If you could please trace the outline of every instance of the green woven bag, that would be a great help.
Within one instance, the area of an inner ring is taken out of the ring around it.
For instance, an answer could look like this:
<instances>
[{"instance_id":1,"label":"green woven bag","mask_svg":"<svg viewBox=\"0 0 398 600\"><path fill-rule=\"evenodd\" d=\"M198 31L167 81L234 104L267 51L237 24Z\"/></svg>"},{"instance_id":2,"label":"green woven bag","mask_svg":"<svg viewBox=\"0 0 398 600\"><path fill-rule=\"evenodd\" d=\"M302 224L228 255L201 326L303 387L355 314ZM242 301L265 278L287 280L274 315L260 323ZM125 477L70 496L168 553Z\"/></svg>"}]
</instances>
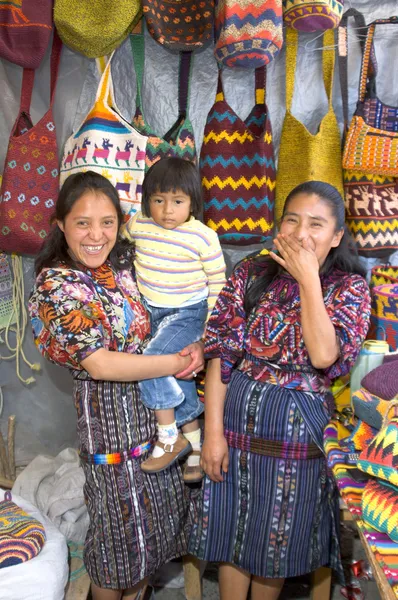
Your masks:
<instances>
[{"instance_id":1,"label":"green woven bag","mask_svg":"<svg viewBox=\"0 0 398 600\"><path fill-rule=\"evenodd\" d=\"M54 21L60 37L66 45L90 58L95 58L109 54L121 44L142 16L142 8L140 0L92 0L88 1L76 0L55 0L54 11Z\"/></svg>"}]
</instances>

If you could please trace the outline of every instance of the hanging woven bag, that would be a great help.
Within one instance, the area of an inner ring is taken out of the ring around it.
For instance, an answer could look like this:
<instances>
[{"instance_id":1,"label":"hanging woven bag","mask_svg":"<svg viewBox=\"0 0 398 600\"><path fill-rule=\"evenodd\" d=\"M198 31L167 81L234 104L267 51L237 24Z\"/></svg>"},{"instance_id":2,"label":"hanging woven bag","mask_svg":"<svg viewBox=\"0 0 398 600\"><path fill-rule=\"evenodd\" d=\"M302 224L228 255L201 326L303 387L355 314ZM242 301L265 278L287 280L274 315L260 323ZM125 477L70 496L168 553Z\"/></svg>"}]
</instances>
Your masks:
<instances>
[{"instance_id":1,"label":"hanging woven bag","mask_svg":"<svg viewBox=\"0 0 398 600\"><path fill-rule=\"evenodd\" d=\"M283 44L282 17L282 0L253 0L242 4L233 0L216 0L215 7L215 43L214 52L216 60L223 66L234 67L256 68L267 64L277 55Z\"/></svg>"},{"instance_id":2,"label":"hanging woven bag","mask_svg":"<svg viewBox=\"0 0 398 600\"><path fill-rule=\"evenodd\" d=\"M189 93L189 86L193 60L192 52L180 52L178 87L178 116L176 121L165 135L159 136L153 131L145 120L142 102L142 87L144 71L145 53L145 37L138 26L130 38L136 77L137 90L136 97L136 110L133 120L133 124L139 132L147 138L145 165L146 171L152 164L165 157L176 156L196 163L196 152L193 128L188 115Z\"/></svg>"},{"instance_id":3,"label":"hanging woven bag","mask_svg":"<svg viewBox=\"0 0 398 600\"><path fill-rule=\"evenodd\" d=\"M278 223L281 218L284 204L287 196L292 189L303 182L318 180L331 184L343 195L343 187L341 161L341 146L339 126L333 109L332 98L334 67L334 32L330 29L323 34L323 49L322 54L323 78L328 101L328 109L319 126L318 132L314 134L310 133L306 126L293 116L292 107L298 46L298 32L292 29L286 29L286 113L282 129L278 162L275 217Z\"/></svg>"},{"instance_id":4,"label":"hanging woven bag","mask_svg":"<svg viewBox=\"0 0 398 600\"><path fill-rule=\"evenodd\" d=\"M370 69L374 32L377 24L398 24L398 17L376 21L368 27L362 61L357 108L346 135L343 158L345 197L347 224L355 240L360 254L371 257L385 257L398 248L398 107L389 107L381 103L376 94L375 71Z\"/></svg>"},{"instance_id":5,"label":"hanging woven bag","mask_svg":"<svg viewBox=\"0 0 398 600\"><path fill-rule=\"evenodd\" d=\"M38 68L41 63L49 44L53 27L52 0L1 0L0 5L0 57L25 68L34 69Z\"/></svg>"},{"instance_id":6,"label":"hanging woven bag","mask_svg":"<svg viewBox=\"0 0 398 600\"><path fill-rule=\"evenodd\" d=\"M6 156L0 195L0 248L5 251L33 255L37 253L51 228L51 220L58 194L59 185L58 152L53 112L53 105L62 43L55 31L51 59L51 80L50 107L37 124L33 125L30 114L30 106L35 74L34 70L24 69L22 82L20 107L18 116L12 130Z\"/></svg>"},{"instance_id":7,"label":"hanging woven bag","mask_svg":"<svg viewBox=\"0 0 398 600\"><path fill-rule=\"evenodd\" d=\"M97 172L111 181L118 191L122 207L126 220L141 208L142 185L144 176L147 137L138 132L132 125L123 118L117 107L114 96L111 68L114 53L109 60L100 81L94 105L75 132L69 138L65 144L60 169L60 180L61 186L69 174L91 170Z\"/></svg>"},{"instance_id":8,"label":"hanging woven bag","mask_svg":"<svg viewBox=\"0 0 398 600\"><path fill-rule=\"evenodd\" d=\"M54 11L54 21L62 41L72 49L90 58L100 57L109 54L118 47L129 34L142 16L141 0L55 0Z\"/></svg>"},{"instance_id":9,"label":"hanging woven bag","mask_svg":"<svg viewBox=\"0 0 398 600\"><path fill-rule=\"evenodd\" d=\"M241 246L263 243L271 239L274 222L274 206L275 170L272 131L267 107L265 101L265 86L266 76L265 67L260 67L255 70L255 105L247 118L243 120L235 113L225 99L222 83L221 70L219 74L216 101L209 113L205 127L200 159L200 167L204 197L204 223L217 232L221 243Z\"/></svg>"},{"instance_id":10,"label":"hanging woven bag","mask_svg":"<svg viewBox=\"0 0 398 600\"><path fill-rule=\"evenodd\" d=\"M306 32L323 31L328 29L332 29L337 27L342 17L344 8L344 4L343 0L283 0L283 18L286 25L287 26L297 30Z\"/></svg>"},{"instance_id":11,"label":"hanging woven bag","mask_svg":"<svg viewBox=\"0 0 398 600\"><path fill-rule=\"evenodd\" d=\"M143 10L149 33L156 41L170 50L183 51L192 51L203 47L212 41L213 37L214 17L214 0L143 0Z\"/></svg>"}]
</instances>

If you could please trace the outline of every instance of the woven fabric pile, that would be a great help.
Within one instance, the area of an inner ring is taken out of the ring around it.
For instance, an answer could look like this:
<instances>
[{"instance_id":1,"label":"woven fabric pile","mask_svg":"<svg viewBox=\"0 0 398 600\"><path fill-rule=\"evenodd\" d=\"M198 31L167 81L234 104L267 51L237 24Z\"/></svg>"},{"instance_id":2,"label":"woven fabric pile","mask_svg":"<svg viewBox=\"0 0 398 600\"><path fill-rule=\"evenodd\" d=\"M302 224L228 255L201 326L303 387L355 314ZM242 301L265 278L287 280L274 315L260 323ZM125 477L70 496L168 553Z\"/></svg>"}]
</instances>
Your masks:
<instances>
[{"instance_id":1,"label":"woven fabric pile","mask_svg":"<svg viewBox=\"0 0 398 600\"><path fill-rule=\"evenodd\" d=\"M398 371L398 353L385 356L382 364L368 373L361 381L361 388L353 394L352 401L357 423L346 428L336 419L327 426L324 433L324 446L329 467L333 472L341 495L368 542L398 599L398 415Z\"/></svg>"}]
</instances>

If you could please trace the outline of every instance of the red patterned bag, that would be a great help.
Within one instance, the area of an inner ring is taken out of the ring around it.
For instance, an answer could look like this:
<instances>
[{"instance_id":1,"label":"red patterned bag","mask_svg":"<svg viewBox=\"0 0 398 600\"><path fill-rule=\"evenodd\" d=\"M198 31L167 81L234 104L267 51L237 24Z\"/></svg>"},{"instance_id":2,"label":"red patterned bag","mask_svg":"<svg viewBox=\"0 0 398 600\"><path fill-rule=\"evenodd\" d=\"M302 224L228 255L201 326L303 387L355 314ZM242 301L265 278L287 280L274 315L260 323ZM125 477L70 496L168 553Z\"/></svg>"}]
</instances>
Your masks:
<instances>
[{"instance_id":1,"label":"red patterned bag","mask_svg":"<svg viewBox=\"0 0 398 600\"><path fill-rule=\"evenodd\" d=\"M36 254L50 229L50 221L58 194L59 182L57 142L52 108L53 104L62 43L55 31L51 59L51 84L50 107L37 124L33 126L29 111L34 82L35 70L24 69L21 93L20 110L10 136L0 194L0 247L3 251L31 254Z\"/></svg>"},{"instance_id":2,"label":"red patterned bag","mask_svg":"<svg viewBox=\"0 0 398 600\"><path fill-rule=\"evenodd\" d=\"M43 58L49 43L52 31L53 10L53 0L1 0L0 5L0 56L24 68L38 68Z\"/></svg>"}]
</instances>

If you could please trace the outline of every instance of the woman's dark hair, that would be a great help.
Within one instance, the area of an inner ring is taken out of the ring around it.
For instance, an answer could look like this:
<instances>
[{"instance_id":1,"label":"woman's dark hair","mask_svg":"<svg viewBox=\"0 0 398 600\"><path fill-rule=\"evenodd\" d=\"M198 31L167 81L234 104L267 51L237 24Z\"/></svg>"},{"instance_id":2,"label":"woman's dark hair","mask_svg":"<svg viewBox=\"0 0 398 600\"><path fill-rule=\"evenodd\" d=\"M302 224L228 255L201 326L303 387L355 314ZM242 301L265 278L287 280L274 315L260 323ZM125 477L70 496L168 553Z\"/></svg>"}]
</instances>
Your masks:
<instances>
[{"instance_id":1,"label":"woman's dark hair","mask_svg":"<svg viewBox=\"0 0 398 600\"><path fill-rule=\"evenodd\" d=\"M202 187L199 172L196 166L190 161L177 157L169 157L160 160L151 166L146 175L143 183L142 202L142 212L144 216L150 217L150 197L157 193L165 193L180 190L185 194L190 197L191 202L190 211L195 218L200 218L201 214L203 201L202 196Z\"/></svg>"},{"instance_id":2,"label":"woman's dark hair","mask_svg":"<svg viewBox=\"0 0 398 600\"><path fill-rule=\"evenodd\" d=\"M321 269L321 273L327 273L336 268L347 273L355 273L365 276L366 272L360 262L355 244L345 224L345 206L341 195L336 188L329 184L319 181L309 181L295 187L287 196L284 206L282 220L291 200L300 194L316 195L329 207L336 222L335 231L344 231L339 245L330 249L329 253ZM267 289L276 276L282 272L282 267L270 257L259 256L253 263L252 272L249 277L254 275L255 279L245 295L244 307L247 314L256 306L261 296Z\"/></svg>"},{"instance_id":3,"label":"woman's dark hair","mask_svg":"<svg viewBox=\"0 0 398 600\"><path fill-rule=\"evenodd\" d=\"M35 260L35 271L37 276L43 268L48 268L62 262L74 267L75 263L68 252L68 248L64 234L55 222L59 221L63 223L77 201L87 192L105 195L112 203L116 210L119 230L123 222L123 215L117 190L110 181L101 175L92 171L70 175L65 181L59 193L55 208L55 213L52 218L53 227ZM118 270L127 267L126 258L127 246L125 242L118 239L109 256L110 263Z\"/></svg>"}]
</instances>

